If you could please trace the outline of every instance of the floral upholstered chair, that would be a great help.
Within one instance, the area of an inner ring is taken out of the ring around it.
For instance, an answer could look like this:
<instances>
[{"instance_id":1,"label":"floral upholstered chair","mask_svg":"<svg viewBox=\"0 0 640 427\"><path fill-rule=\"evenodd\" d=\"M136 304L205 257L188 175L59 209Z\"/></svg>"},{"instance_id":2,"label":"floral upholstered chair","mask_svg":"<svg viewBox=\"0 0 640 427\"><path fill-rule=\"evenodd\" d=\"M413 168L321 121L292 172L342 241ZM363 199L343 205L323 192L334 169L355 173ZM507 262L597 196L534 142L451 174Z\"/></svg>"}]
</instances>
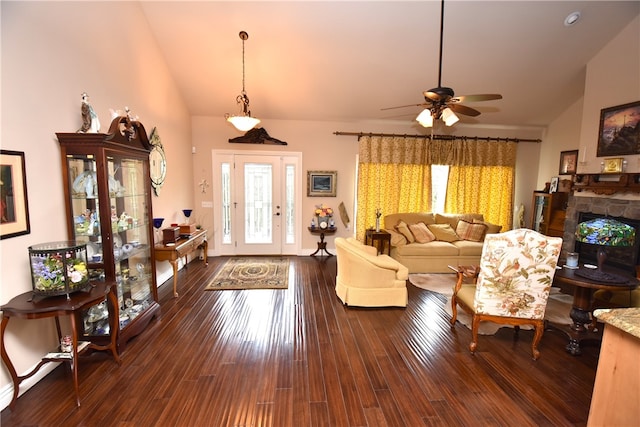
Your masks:
<instances>
[{"instance_id":1,"label":"floral upholstered chair","mask_svg":"<svg viewBox=\"0 0 640 427\"><path fill-rule=\"evenodd\" d=\"M517 334L520 325L530 324L536 329L532 344L532 352L534 360L539 357L538 345L543 335L545 310L563 240L558 237L549 237L528 229L521 228L498 234L490 234L486 236L479 266L460 266L456 269L458 276L452 299L452 314L451 324L455 326L458 304L473 316L472 325L472 341L470 345L471 353L475 352L477 345L478 326L481 321L487 321L514 326ZM462 283L469 278L476 279L474 284Z\"/></svg>"}]
</instances>

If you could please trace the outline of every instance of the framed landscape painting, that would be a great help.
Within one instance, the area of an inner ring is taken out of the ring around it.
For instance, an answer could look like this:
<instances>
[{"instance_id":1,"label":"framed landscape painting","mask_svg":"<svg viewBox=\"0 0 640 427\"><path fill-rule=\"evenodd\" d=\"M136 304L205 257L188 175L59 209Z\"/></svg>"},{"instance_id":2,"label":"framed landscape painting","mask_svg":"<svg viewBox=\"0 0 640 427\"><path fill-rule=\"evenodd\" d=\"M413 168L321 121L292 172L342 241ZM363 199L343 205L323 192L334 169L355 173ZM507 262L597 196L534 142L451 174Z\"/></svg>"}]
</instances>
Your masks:
<instances>
[{"instance_id":1,"label":"framed landscape painting","mask_svg":"<svg viewBox=\"0 0 640 427\"><path fill-rule=\"evenodd\" d=\"M337 171L308 171L308 179L307 192L309 197L336 197L337 175Z\"/></svg>"},{"instance_id":2,"label":"framed landscape painting","mask_svg":"<svg viewBox=\"0 0 640 427\"><path fill-rule=\"evenodd\" d=\"M630 103L603 109L601 111L597 151L597 157L607 156L640 154L640 101Z\"/></svg>"},{"instance_id":3,"label":"framed landscape painting","mask_svg":"<svg viewBox=\"0 0 640 427\"><path fill-rule=\"evenodd\" d=\"M0 239L5 239L30 233L30 228L27 193L24 152L4 150L0 150L0 184L1 206L2 214L0 224Z\"/></svg>"}]
</instances>

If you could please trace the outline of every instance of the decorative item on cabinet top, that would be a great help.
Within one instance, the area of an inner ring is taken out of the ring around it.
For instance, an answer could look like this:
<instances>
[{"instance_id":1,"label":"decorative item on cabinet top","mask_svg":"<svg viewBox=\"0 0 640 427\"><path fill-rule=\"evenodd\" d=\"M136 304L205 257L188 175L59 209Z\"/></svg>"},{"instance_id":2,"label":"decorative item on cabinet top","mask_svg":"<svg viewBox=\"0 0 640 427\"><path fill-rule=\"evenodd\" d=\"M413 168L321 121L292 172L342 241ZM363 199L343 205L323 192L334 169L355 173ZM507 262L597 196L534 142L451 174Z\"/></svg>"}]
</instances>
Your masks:
<instances>
[{"instance_id":1,"label":"decorative item on cabinet top","mask_svg":"<svg viewBox=\"0 0 640 427\"><path fill-rule=\"evenodd\" d=\"M289 145L285 142L270 136L267 131L263 128L256 128L250 130L245 133L245 135L229 139L228 142L231 143L245 143L256 144L279 145Z\"/></svg>"}]
</instances>

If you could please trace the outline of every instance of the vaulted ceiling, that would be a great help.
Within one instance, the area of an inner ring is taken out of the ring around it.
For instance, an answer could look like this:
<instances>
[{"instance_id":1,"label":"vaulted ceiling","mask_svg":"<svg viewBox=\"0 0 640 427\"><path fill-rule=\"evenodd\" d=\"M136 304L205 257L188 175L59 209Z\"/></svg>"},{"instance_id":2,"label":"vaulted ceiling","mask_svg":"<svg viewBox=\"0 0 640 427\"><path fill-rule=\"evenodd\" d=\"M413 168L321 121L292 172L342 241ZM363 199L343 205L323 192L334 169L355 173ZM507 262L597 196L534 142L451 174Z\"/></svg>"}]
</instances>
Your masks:
<instances>
[{"instance_id":1,"label":"vaulted ceiling","mask_svg":"<svg viewBox=\"0 0 640 427\"><path fill-rule=\"evenodd\" d=\"M437 87L440 20L440 1L263 1L255 2L233 1L144 1L140 3L174 78L192 115L219 116L239 112L235 100L242 88L242 42L238 35L241 30L248 31L249 37L245 44L246 90L251 102L252 115L264 119L341 121L384 120L412 122L422 108L416 107L381 111L382 108L423 102L422 91ZM479 117L463 117L463 123L511 126L544 126L582 96L587 62L640 13L640 1L468 1L448 0L445 4L442 85L452 87L458 95L485 93L501 93L503 100L465 104L483 112ZM564 26L565 16L575 11L581 12L581 19L571 27Z\"/></svg>"}]
</instances>

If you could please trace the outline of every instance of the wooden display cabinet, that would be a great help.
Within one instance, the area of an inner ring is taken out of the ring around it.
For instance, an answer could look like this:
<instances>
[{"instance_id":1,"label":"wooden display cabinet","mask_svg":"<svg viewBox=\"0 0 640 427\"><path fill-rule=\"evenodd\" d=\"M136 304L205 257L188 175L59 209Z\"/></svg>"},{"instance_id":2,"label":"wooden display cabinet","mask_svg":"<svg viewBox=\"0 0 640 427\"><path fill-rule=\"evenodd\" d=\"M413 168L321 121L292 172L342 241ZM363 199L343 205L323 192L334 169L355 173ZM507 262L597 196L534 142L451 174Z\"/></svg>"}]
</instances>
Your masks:
<instances>
[{"instance_id":1,"label":"wooden display cabinet","mask_svg":"<svg viewBox=\"0 0 640 427\"><path fill-rule=\"evenodd\" d=\"M555 193L533 192L531 228L532 229L548 236L557 237L563 237L564 233L564 225L566 214L566 208L568 197L568 193L558 192Z\"/></svg>"},{"instance_id":2,"label":"wooden display cabinet","mask_svg":"<svg viewBox=\"0 0 640 427\"><path fill-rule=\"evenodd\" d=\"M123 351L128 340L142 332L151 320L160 314L157 292L154 251L149 154L151 147L143 125L123 115L114 119L107 133L57 133L60 146L68 232L69 239L87 244L88 263L92 280L108 281L117 284L111 288L119 307L118 321L114 323L109 322L117 311L106 300L83 311L77 315L80 328L79 339L100 343L108 342L113 333L110 324L117 324L120 330L116 331L118 350Z\"/></svg>"}]
</instances>

